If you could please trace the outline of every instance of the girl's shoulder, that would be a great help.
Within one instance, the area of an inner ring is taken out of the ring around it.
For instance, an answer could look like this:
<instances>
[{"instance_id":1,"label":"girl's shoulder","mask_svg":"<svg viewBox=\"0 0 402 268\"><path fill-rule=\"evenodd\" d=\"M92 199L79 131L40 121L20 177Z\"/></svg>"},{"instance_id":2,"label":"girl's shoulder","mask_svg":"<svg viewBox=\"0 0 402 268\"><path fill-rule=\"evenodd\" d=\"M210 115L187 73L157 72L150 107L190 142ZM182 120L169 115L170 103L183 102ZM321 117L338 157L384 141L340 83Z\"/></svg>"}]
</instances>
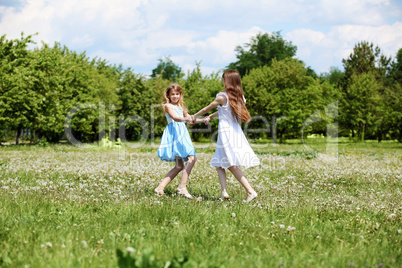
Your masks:
<instances>
[{"instance_id":1,"label":"girl's shoulder","mask_svg":"<svg viewBox=\"0 0 402 268\"><path fill-rule=\"evenodd\" d=\"M162 106L167 107L174 109L175 105L174 105L170 103L167 103Z\"/></svg>"},{"instance_id":2,"label":"girl's shoulder","mask_svg":"<svg viewBox=\"0 0 402 268\"><path fill-rule=\"evenodd\" d=\"M174 105L170 103L168 103L164 105L166 106L164 107L168 107L174 110L184 110L183 107L177 106L179 105Z\"/></svg>"},{"instance_id":3,"label":"girl's shoulder","mask_svg":"<svg viewBox=\"0 0 402 268\"><path fill-rule=\"evenodd\" d=\"M219 92L218 94L217 92L216 98L221 97L222 99L222 97L227 101L228 100L228 96L226 92Z\"/></svg>"},{"instance_id":4,"label":"girl's shoulder","mask_svg":"<svg viewBox=\"0 0 402 268\"><path fill-rule=\"evenodd\" d=\"M228 96L226 92L220 92L216 95L216 99L218 99L220 96L222 100L222 98L223 98L222 102L223 101L224 104L222 105L221 103L220 106L225 107L226 107L229 101L229 100Z\"/></svg>"},{"instance_id":5,"label":"girl's shoulder","mask_svg":"<svg viewBox=\"0 0 402 268\"><path fill-rule=\"evenodd\" d=\"M224 96L227 97L227 93L223 91L218 93L217 93L216 97L220 96Z\"/></svg>"}]
</instances>

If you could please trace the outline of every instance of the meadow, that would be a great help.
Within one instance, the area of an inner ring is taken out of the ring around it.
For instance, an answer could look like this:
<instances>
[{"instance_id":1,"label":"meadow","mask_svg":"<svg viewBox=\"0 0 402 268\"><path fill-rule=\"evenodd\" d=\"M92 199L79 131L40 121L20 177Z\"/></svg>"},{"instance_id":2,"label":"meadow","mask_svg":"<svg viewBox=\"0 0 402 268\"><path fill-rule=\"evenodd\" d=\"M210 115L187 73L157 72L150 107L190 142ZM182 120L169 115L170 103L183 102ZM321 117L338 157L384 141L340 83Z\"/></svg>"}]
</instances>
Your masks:
<instances>
[{"instance_id":1,"label":"meadow","mask_svg":"<svg viewBox=\"0 0 402 268\"><path fill-rule=\"evenodd\" d=\"M176 196L175 191L179 178L166 188L167 196L159 197L152 192L173 164L160 162L156 154L157 146L130 143L120 148L99 148L95 146L75 147L67 144L4 146L0 147L0 267L307 267L402 267L402 177L401 173L402 145L396 142L377 142L329 144L317 139L301 144L297 142L280 145L264 144L252 144L262 163L259 167L245 170L246 177L260 195L255 202L242 203L245 193L234 177L228 174L228 190L231 201L220 201L220 187L216 172L209 164L214 151L214 144L196 144L198 160L190 177L188 189L196 198L191 200Z\"/></svg>"}]
</instances>

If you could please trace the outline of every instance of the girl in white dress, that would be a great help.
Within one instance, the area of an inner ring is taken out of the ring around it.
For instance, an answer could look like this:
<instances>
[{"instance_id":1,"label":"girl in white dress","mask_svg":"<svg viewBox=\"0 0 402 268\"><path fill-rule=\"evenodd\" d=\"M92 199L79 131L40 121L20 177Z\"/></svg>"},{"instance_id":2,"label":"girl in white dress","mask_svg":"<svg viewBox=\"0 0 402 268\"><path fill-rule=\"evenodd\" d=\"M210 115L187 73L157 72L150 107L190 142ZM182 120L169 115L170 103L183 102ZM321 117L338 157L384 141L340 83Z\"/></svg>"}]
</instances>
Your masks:
<instances>
[{"instance_id":1,"label":"girl in white dress","mask_svg":"<svg viewBox=\"0 0 402 268\"><path fill-rule=\"evenodd\" d=\"M243 166L246 168L259 165L259 160L250 146L238 122L249 122L250 116L245 105L245 100L242 89L240 76L238 72L229 70L222 75L225 91L217 94L216 99L193 116L191 122L194 122L199 116L208 112L213 108L218 107L218 111L206 117L206 124L213 117L219 117L218 134L217 147L214 155L211 161L211 165L216 167L221 185L222 199L229 199L226 188L226 167L231 172L246 190L247 195L244 201L248 202L256 198L257 194L250 185L239 167Z\"/></svg>"}]
</instances>

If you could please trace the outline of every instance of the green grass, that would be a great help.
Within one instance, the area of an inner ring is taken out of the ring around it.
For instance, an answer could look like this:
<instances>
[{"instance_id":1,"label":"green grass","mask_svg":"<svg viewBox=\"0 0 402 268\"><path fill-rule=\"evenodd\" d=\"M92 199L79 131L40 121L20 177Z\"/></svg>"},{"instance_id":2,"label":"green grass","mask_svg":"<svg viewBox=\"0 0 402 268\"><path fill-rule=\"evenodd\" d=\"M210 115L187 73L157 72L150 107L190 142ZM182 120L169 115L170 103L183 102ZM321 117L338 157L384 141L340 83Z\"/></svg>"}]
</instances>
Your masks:
<instances>
[{"instance_id":1,"label":"green grass","mask_svg":"<svg viewBox=\"0 0 402 268\"><path fill-rule=\"evenodd\" d=\"M224 202L219 200L220 188L216 173L208 164L214 151L213 145L200 144L197 149L198 160L189 180L188 189L197 198L192 201L174 195L179 178L166 188L166 197L157 197L152 192L172 165L161 162L155 154L157 147L150 145L128 144L119 149L96 148L92 146L80 148L67 145L33 146L8 146L0 148L0 267L257 267L402 267L402 241L401 145L397 143L339 143L336 155L328 153L327 143L311 141L311 144L253 145L262 163L260 167L245 170L247 178L259 194L259 198L250 204L241 203L246 193L232 176L228 175L228 189L232 201Z\"/></svg>"}]
</instances>

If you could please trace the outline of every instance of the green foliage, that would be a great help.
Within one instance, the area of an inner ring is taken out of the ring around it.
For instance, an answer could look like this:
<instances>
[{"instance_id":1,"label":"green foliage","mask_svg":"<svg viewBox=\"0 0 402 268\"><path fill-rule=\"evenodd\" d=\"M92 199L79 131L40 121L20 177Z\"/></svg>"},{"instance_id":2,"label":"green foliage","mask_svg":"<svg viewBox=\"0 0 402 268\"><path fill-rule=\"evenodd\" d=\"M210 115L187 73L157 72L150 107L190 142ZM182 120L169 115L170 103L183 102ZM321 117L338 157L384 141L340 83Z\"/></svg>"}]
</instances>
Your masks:
<instances>
[{"instance_id":1,"label":"green foliage","mask_svg":"<svg viewBox=\"0 0 402 268\"><path fill-rule=\"evenodd\" d=\"M45 147L49 146L49 142L47 141L46 137L42 137L44 138L41 138L37 144L38 146Z\"/></svg>"},{"instance_id":2,"label":"green foliage","mask_svg":"<svg viewBox=\"0 0 402 268\"><path fill-rule=\"evenodd\" d=\"M364 73L360 75L354 74L348 82L347 90L342 100L341 110L342 112L341 120L344 122L349 122L353 128L358 130L362 140L364 140L365 130L372 125L375 119L376 112L380 99L378 93L379 86L373 74L371 73Z\"/></svg>"},{"instance_id":3,"label":"green foliage","mask_svg":"<svg viewBox=\"0 0 402 268\"><path fill-rule=\"evenodd\" d=\"M164 79L173 81L177 81L184 76L180 67L171 60L170 57L166 57L163 59L159 59L159 62L156 68L152 70L151 78L156 78L159 74Z\"/></svg>"},{"instance_id":4,"label":"green foliage","mask_svg":"<svg viewBox=\"0 0 402 268\"><path fill-rule=\"evenodd\" d=\"M293 45L291 41L287 41L281 36L280 32L274 32L273 34L263 33L265 34L260 33L253 37L251 39L250 43L247 43L243 46L245 47L237 46L235 50L236 52L237 61L229 64L228 69L232 69L237 70L240 74L242 76L246 75L252 69L267 65L271 65L274 59L275 60L279 61L290 57L294 57L296 54L297 47Z\"/></svg>"},{"instance_id":5,"label":"green foliage","mask_svg":"<svg viewBox=\"0 0 402 268\"><path fill-rule=\"evenodd\" d=\"M116 254L118 261L118 267L121 268L152 268L152 267L156 268L161 267L157 263L155 254L152 248L147 248L142 251L144 252L137 252L132 248L128 250L123 250L117 249ZM165 263L164 267L169 268L181 268L187 263L189 259L186 252L183 256L179 257L173 257L173 259Z\"/></svg>"},{"instance_id":6,"label":"green foliage","mask_svg":"<svg viewBox=\"0 0 402 268\"><path fill-rule=\"evenodd\" d=\"M374 47L374 44L366 41L358 42L352 52L347 59L343 59L342 61L344 65L345 71L345 78L346 82L354 74L358 74L367 73L375 70L376 64L379 60L380 55L381 51L378 46Z\"/></svg>"},{"instance_id":7,"label":"green foliage","mask_svg":"<svg viewBox=\"0 0 402 268\"><path fill-rule=\"evenodd\" d=\"M329 73L323 73L319 76L321 76L321 79L328 81L330 84L335 86L338 87L340 86L344 76L344 72L339 69L340 68L334 67L330 67L330 69Z\"/></svg>"},{"instance_id":8,"label":"green foliage","mask_svg":"<svg viewBox=\"0 0 402 268\"><path fill-rule=\"evenodd\" d=\"M39 137L44 136L50 141L58 141L64 133L66 115L71 114L72 109L82 104L91 105L97 108L77 111L71 122L74 134L84 141L93 141L97 133L105 132L107 129L99 129L99 110L102 105L114 105L119 106L119 99L116 91L119 81L119 72L117 68L110 66L103 60L89 60L85 53L78 54L57 43L51 48L45 42L39 50L27 51L27 44L32 43L31 36L17 40L7 41L3 35L1 40L2 60L1 69L1 92L0 103L5 104L0 107L0 121L8 128L17 129L20 134L21 129L29 129L34 133L38 133ZM104 117L108 117L110 113L106 110Z\"/></svg>"},{"instance_id":9,"label":"green foliage","mask_svg":"<svg viewBox=\"0 0 402 268\"><path fill-rule=\"evenodd\" d=\"M27 49L28 44L33 44L32 35L25 37L21 33L21 39L7 40L4 34L0 39L0 125L4 128L18 129L17 140L17 144L19 141L19 136L23 127L28 128L32 127L33 121L38 114L38 110L39 100L32 88L32 82L30 78L31 74L30 62L32 55Z\"/></svg>"},{"instance_id":10,"label":"green foliage","mask_svg":"<svg viewBox=\"0 0 402 268\"><path fill-rule=\"evenodd\" d=\"M149 91L146 87L144 77L136 74L130 69L128 69L123 71L118 90L117 92L121 105L116 111L119 117L119 122L116 122L116 130L121 125L120 127L124 127L125 131L125 137L120 137L129 140L139 140L142 136L149 128L148 124L142 124L143 120L149 119L150 109L143 109L148 106L147 102L149 101L148 97ZM125 123L119 123L120 121Z\"/></svg>"},{"instance_id":11,"label":"green foliage","mask_svg":"<svg viewBox=\"0 0 402 268\"><path fill-rule=\"evenodd\" d=\"M183 87L185 104L191 115L213 101L218 92L223 90L221 75L217 73L202 75L200 63L184 77L180 67L168 57L161 59L150 80L130 69L124 69L122 65L111 65L105 60L96 58L91 59L84 54L72 51L56 42L53 46L43 43L41 47L29 51L28 46L33 44L32 35L26 36L22 34L20 39L7 40L5 35L0 38L0 141L8 141L16 134L16 143L23 139L34 143L45 137L48 142L56 142L62 139L75 137L78 141L85 142L99 141L107 135L112 140L132 141L145 140L161 136L166 125L166 119L161 106L164 89L174 81ZM328 105L339 102L340 122L339 126L343 134L358 134L360 139L397 139L402 142L402 48L397 53L395 59L385 57L379 48L365 41L358 43L348 58L343 60L345 72L334 68L318 77L314 71L300 60L292 59L296 52L296 46L282 38L279 31L273 34L258 34L242 47L238 46L236 50L238 60L228 67L239 70L243 77L244 94L247 100L247 106L254 119L243 127L251 131L249 137L265 139L271 135L275 141L277 133L282 140L288 137L300 137L301 132L325 134L327 125L336 121L333 115L328 115ZM212 120L209 127L199 124L189 127L194 141L209 140L211 136L216 137L218 120ZM66 131L70 126L71 132Z\"/></svg>"},{"instance_id":12,"label":"green foliage","mask_svg":"<svg viewBox=\"0 0 402 268\"><path fill-rule=\"evenodd\" d=\"M323 111L325 106L336 100L337 93L333 86L327 83L321 83L319 79L315 79L307 74L307 70L302 63L295 59L290 58L280 61L274 60L271 66L265 66L254 69L242 79L248 106L252 115L259 115L267 119L272 123L271 119L283 117L277 123L277 132L282 139L285 133L294 137L299 136L304 123L312 115L319 110ZM325 123L329 122L324 118L319 126L325 128ZM274 132L274 124L271 124L271 132ZM325 131L322 129L317 131Z\"/></svg>"},{"instance_id":13,"label":"green foliage","mask_svg":"<svg viewBox=\"0 0 402 268\"><path fill-rule=\"evenodd\" d=\"M392 62L392 59L384 56L378 46L374 47L373 43L362 41L357 44L348 58L343 60L345 70L345 74L341 82L342 98L340 109L341 114L340 121L342 127L350 130L353 136L357 133L360 139L363 140L367 137L372 138L376 137L380 142L386 135L401 140L402 122L400 89L401 82L398 78L398 53L396 61Z\"/></svg>"},{"instance_id":14,"label":"green foliage","mask_svg":"<svg viewBox=\"0 0 402 268\"><path fill-rule=\"evenodd\" d=\"M205 76L201 74L200 63L196 63L196 68L187 74L187 78L180 81L182 84L184 91L184 97L186 108L187 106L189 110L189 114L194 114L204 107L211 103L216 97L217 93L223 90L222 78L218 73L214 73ZM192 132L191 133L193 139L197 141L203 136L208 127L201 124L197 124L191 127ZM211 120L210 124L212 128L210 133L209 130L206 135L209 137L217 128L217 120ZM211 111L212 113L216 111Z\"/></svg>"}]
</instances>

